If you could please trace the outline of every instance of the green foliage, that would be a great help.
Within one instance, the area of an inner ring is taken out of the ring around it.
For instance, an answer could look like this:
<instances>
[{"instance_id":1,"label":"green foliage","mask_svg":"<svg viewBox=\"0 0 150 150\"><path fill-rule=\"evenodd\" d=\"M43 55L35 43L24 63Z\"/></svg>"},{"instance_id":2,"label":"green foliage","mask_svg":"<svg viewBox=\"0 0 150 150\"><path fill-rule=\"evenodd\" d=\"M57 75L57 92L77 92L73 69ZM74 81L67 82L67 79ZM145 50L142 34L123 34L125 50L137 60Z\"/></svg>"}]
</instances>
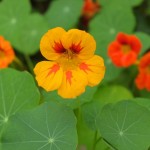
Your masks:
<instances>
[{"instance_id":1,"label":"green foliage","mask_svg":"<svg viewBox=\"0 0 150 150\"><path fill-rule=\"evenodd\" d=\"M136 35L140 40L142 44L142 48L140 54L141 55L143 55L150 47L150 36L147 34L142 32L138 32L134 34L136 34Z\"/></svg>"},{"instance_id":2,"label":"green foliage","mask_svg":"<svg viewBox=\"0 0 150 150\"><path fill-rule=\"evenodd\" d=\"M108 86L100 87L97 91L93 98L93 100L91 102L84 105L83 105L82 109L83 117L88 127L93 130L97 130L96 122L96 118L100 115L102 109L106 104L113 103L120 101L123 99L128 99L133 97L131 92L125 88L121 86L117 86L116 85L112 86Z\"/></svg>"},{"instance_id":3,"label":"green foliage","mask_svg":"<svg viewBox=\"0 0 150 150\"><path fill-rule=\"evenodd\" d=\"M80 107L81 105L87 102L91 101L97 89L97 87L87 87L85 92L81 95L76 98L72 99L64 99L60 97L57 93L57 91L47 92L43 90L42 91L42 97L43 101L55 101L59 103L63 104L73 109Z\"/></svg>"},{"instance_id":4,"label":"green foliage","mask_svg":"<svg viewBox=\"0 0 150 150\"><path fill-rule=\"evenodd\" d=\"M140 40L142 44L142 48L138 60L150 49L150 23L149 19L150 15L150 2L143 0L99 0L100 6L100 11L90 20L83 19L82 11L84 0L32 0L32 4L30 0L0 0L0 35L9 41L15 50L16 58L14 64L11 64L12 67L22 70L27 69L32 72L34 64L40 61L42 56L38 54L41 37L50 29L59 26L68 30L72 28L79 28L79 26L91 33L96 41L96 54L102 56L104 59L106 70L105 77L101 85L94 87L87 87L83 94L73 99L63 99L57 93L57 91L47 92L40 88L40 93L34 81L34 77L26 71L17 71L13 69L0 69L0 150L91 150L147 150L150 146L150 92L145 90L140 91L134 87L134 81L138 71L137 66L126 68L118 68L114 66L107 54L109 44L116 39L117 34L120 32L136 35ZM27 56L32 54L32 57Z\"/></svg>"},{"instance_id":5,"label":"green foliage","mask_svg":"<svg viewBox=\"0 0 150 150\"><path fill-rule=\"evenodd\" d=\"M146 98L134 98L133 101L134 101L140 105L146 107L149 111L150 109L150 99Z\"/></svg>"},{"instance_id":6,"label":"green foliage","mask_svg":"<svg viewBox=\"0 0 150 150\"><path fill-rule=\"evenodd\" d=\"M22 52L26 54L33 54L37 52L38 49L39 51L39 46L40 40L44 33L48 31L48 26L45 21L43 17L40 15L36 13L35 13L31 15L30 15L25 19L21 25L19 30L18 32L18 36L16 36L16 41L15 39L14 44L18 51ZM25 38L22 38L23 37Z\"/></svg>"},{"instance_id":7,"label":"green foliage","mask_svg":"<svg viewBox=\"0 0 150 150\"><path fill-rule=\"evenodd\" d=\"M105 0L101 0L101 5L104 6L113 5L114 4L118 6L118 5L126 7L132 7L137 6L141 4L143 0L131 0L133 1L129 0L124 0L126 1L118 0L111 0L113 1Z\"/></svg>"},{"instance_id":8,"label":"green foliage","mask_svg":"<svg viewBox=\"0 0 150 150\"><path fill-rule=\"evenodd\" d=\"M76 122L75 116L74 115L72 111L64 106L57 103L52 102L46 103L32 110L21 113L15 115L10 119L9 124L7 129L4 133L2 137L2 149L5 150L12 150L12 146L14 150L25 150L30 149L35 150L39 149L50 150L55 150L59 149L64 150L76 150L77 144Z\"/></svg>"},{"instance_id":9,"label":"green foliage","mask_svg":"<svg viewBox=\"0 0 150 150\"><path fill-rule=\"evenodd\" d=\"M0 132L1 134L3 127L4 129L6 125L7 127L7 122L8 122L10 117L19 111L25 109L30 109L38 105L40 97L39 92L36 86L35 85L33 78L28 72L19 72L12 69L2 69L4 70L0 70L0 101L1 105L0 106Z\"/></svg>"},{"instance_id":10,"label":"green foliage","mask_svg":"<svg viewBox=\"0 0 150 150\"><path fill-rule=\"evenodd\" d=\"M150 123L150 112L145 108L139 105L134 102L128 101L121 101L115 105L109 104L104 107L101 113L102 114L98 116L96 120L96 123L104 139L114 147L115 149L124 150L130 149L131 150L147 150L150 145L149 141L150 137L150 127L149 129Z\"/></svg>"},{"instance_id":11,"label":"green foliage","mask_svg":"<svg viewBox=\"0 0 150 150\"><path fill-rule=\"evenodd\" d=\"M78 120L78 125L77 125L79 141L78 143L78 147L77 150L82 150L83 148L87 150L93 150L93 142L95 139L95 133L94 131L90 130L89 129L86 125L83 120ZM95 150L112 150L107 146L109 145L102 140L100 140L97 144L95 148ZM96 138L98 138L98 134L96 134L97 135Z\"/></svg>"},{"instance_id":12,"label":"green foliage","mask_svg":"<svg viewBox=\"0 0 150 150\"><path fill-rule=\"evenodd\" d=\"M48 30L48 26L46 22L43 17L38 14L31 14L31 7L29 1L30 0L20 0L22 1L14 0L10 1L8 0L4 0L0 5L0 30L1 35L3 35L6 39L10 41L11 43L18 51L23 53L24 54L32 54L36 53L39 49L39 43L42 35Z\"/></svg>"},{"instance_id":13,"label":"green foliage","mask_svg":"<svg viewBox=\"0 0 150 150\"><path fill-rule=\"evenodd\" d=\"M106 73L105 80L108 81L115 79L120 73L122 71L114 66L111 62L107 55L107 50L110 43L111 42L115 40L116 35L120 32L131 33L133 30L135 26L135 18L130 8L124 9L123 10L123 6L121 6L113 4L114 5L111 5L107 8L104 7L104 8L101 13L100 13L91 21L90 28L90 32L94 37L96 40L97 44L97 48L96 53L104 58L106 67ZM111 73L113 69L113 75L112 73L110 77L110 71Z\"/></svg>"},{"instance_id":14,"label":"green foliage","mask_svg":"<svg viewBox=\"0 0 150 150\"><path fill-rule=\"evenodd\" d=\"M48 11L46 12L45 16L48 21L49 25L50 28L54 28L55 27L60 26L66 29L67 30L75 26L78 22L78 20L80 16L82 10L81 9L83 4L81 0L54 0L49 7Z\"/></svg>"}]
</instances>

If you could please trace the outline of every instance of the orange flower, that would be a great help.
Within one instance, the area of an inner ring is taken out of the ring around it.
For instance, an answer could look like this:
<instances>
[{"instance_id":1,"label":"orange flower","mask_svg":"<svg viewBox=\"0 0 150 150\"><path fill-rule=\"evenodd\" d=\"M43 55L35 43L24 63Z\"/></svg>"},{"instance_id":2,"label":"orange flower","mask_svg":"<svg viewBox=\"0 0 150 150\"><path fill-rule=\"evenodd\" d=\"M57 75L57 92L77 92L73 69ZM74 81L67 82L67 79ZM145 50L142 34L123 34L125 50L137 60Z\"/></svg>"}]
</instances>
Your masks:
<instances>
[{"instance_id":1,"label":"orange flower","mask_svg":"<svg viewBox=\"0 0 150 150\"><path fill-rule=\"evenodd\" d=\"M114 64L118 67L127 67L135 63L137 59L137 57L140 51L142 46L140 40L134 35L128 35L124 33L119 33L117 36L116 40L111 43L110 44L108 47L108 55L111 59Z\"/></svg>"},{"instance_id":2,"label":"orange flower","mask_svg":"<svg viewBox=\"0 0 150 150\"><path fill-rule=\"evenodd\" d=\"M148 53L144 55L141 59L138 67L139 71L139 73L135 80L136 85L138 89L141 89L139 90L146 88L149 92L150 90L150 52L148 52Z\"/></svg>"},{"instance_id":3,"label":"orange flower","mask_svg":"<svg viewBox=\"0 0 150 150\"><path fill-rule=\"evenodd\" d=\"M52 91L58 89L58 94L64 98L74 98L84 92L86 85L94 86L100 83L104 76L105 69L103 59L99 56L94 55L94 50L95 52L96 45L95 41L91 35L83 31L76 29L72 29L67 32L63 29L58 27L48 31L42 38L40 44L40 48L42 55L50 61L44 61L40 62L35 66L34 70L38 84L38 85L42 87L47 91Z\"/></svg>"},{"instance_id":4,"label":"orange flower","mask_svg":"<svg viewBox=\"0 0 150 150\"><path fill-rule=\"evenodd\" d=\"M8 67L9 64L14 60L15 56L13 49L8 41L6 41L1 35L0 38L0 68L4 68Z\"/></svg>"},{"instance_id":5,"label":"orange flower","mask_svg":"<svg viewBox=\"0 0 150 150\"><path fill-rule=\"evenodd\" d=\"M87 19L91 19L99 10L100 9L100 5L99 5L98 1L95 1L95 2L92 0L84 0L84 3L82 11L82 15Z\"/></svg>"}]
</instances>

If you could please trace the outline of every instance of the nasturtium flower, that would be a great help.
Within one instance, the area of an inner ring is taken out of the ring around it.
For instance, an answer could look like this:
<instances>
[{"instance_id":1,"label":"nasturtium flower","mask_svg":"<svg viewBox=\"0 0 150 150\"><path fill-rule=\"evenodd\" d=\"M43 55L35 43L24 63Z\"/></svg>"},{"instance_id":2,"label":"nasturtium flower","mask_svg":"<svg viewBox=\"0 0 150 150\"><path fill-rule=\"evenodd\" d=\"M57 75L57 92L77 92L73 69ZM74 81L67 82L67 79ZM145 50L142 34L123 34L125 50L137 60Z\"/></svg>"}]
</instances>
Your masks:
<instances>
[{"instance_id":1,"label":"nasturtium flower","mask_svg":"<svg viewBox=\"0 0 150 150\"><path fill-rule=\"evenodd\" d=\"M14 51L10 43L1 36L0 37L0 68L4 68L8 67L9 64L12 63L13 59L14 61L15 56Z\"/></svg>"},{"instance_id":2,"label":"nasturtium flower","mask_svg":"<svg viewBox=\"0 0 150 150\"><path fill-rule=\"evenodd\" d=\"M123 33L119 33L116 38L116 40L109 44L108 49L108 55L114 64L115 65L118 67L128 67L136 62L137 60L138 55L141 49L142 45L139 39L134 35L130 35Z\"/></svg>"},{"instance_id":3,"label":"nasturtium flower","mask_svg":"<svg viewBox=\"0 0 150 150\"><path fill-rule=\"evenodd\" d=\"M149 91L150 91L150 52L149 52L143 56L140 60L138 67L139 73L136 78L135 81L135 85L136 83L137 88L141 90L145 88L146 89Z\"/></svg>"},{"instance_id":4,"label":"nasturtium flower","mask_svg":"<svg viewBox=\"0 0 150 150\"><path fill-rule=\"evenodd\" d=\"M99 56L93 54L96 48L96 43L93 37L89 34L84 31L76 29L72 29L67 32L63 28L57 27L50 30L42 37L40 44L40 50L42 54L48 61L44 61L40 62L35 66L34 70L38 84L38 85L42 87L47 91L58 90L58 94L64 98L74 98L84 92L87 85L92 87L100 83L104 76L105 70L103 59Z\"/></svg>"},{"instance_id":5,"label":"nasturtium flower","mask_svg":"<svg viewBox=\"0 0 150 150\"><path fill-rule=\"evenodd\" d=\"M98 2L99 1L88 0L84 0L84 5L83 6L82 13L83 17L87 18L85 19L91 19L98 11L99 13L100 5Z\"/></svg>"}]
</instances>

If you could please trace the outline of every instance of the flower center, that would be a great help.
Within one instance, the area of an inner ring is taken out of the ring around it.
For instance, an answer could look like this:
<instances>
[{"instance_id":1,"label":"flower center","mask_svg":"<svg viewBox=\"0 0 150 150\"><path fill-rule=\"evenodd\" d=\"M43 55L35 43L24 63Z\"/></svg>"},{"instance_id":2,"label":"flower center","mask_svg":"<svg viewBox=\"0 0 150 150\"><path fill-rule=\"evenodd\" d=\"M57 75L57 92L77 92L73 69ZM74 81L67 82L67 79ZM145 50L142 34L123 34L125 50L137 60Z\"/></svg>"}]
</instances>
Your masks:
<instances>
[{"instance_id":1,"label":"flower center","mask_svg":"<svg viewBox=\"0 0 150 150\"><path fill-rule=\"evenodd\" d=\"M65 71L74 69L79 65L80 61L77 57L77 54L76 54L70 50L66 50L66 52L62 54L62 56L57 60L56 60Z\"/></svg>"},{"instance_id":2,"label":"flower center","mask_svg":"<svg viewBox=\"0 0 150 150\"><path fill-rule=\"evenodd\" d=\"M131 50L130 46L128 45L124 45L121 47L124 54L126 54L130 52Z\"/></svg>"},{"instance_id":3,"label":"flower center","mask_svg":"<svg viewBox=\"0 0 150 150\"><path fill-rule=\"evenodd\" d=\"M74 69L78 66L81 61L79 60L77 56L83 48L82 46L81 48L81 40L80 42L76 44L72 43L72 45L67 49L64 48L61 42L55 42L55 44L53 48L54 48L57 53L61 54L60 58L57 60L56 60L65 71L67 70Z\"/></svg>"}]
</instances>

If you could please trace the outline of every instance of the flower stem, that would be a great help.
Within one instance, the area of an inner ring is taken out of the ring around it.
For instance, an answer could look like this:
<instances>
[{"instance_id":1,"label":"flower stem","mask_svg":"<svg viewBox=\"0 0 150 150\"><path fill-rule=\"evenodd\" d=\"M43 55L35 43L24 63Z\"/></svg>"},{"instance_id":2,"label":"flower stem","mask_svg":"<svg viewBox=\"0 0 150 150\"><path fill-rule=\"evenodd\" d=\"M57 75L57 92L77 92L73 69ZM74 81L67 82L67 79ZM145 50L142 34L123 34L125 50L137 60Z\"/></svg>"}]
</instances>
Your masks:
<instances>
[{"instance_id":1,"label":"flower stem","mask_svg":"<svg viewBox=\"0 0 150 150\"><path fill-rule=\"evenodd\" d=\"M98 131L96 131L94 136L93 145L93 150L97 149L96 148L97 143L103 138L101 137L100 136L97 140Z\"/></svg>"},{"instance_id":2,"label":"flower stem","mask_svg":"<svg viewBox=\"0 0 150 150\"><path fill-rule=\"evenodd\" d=\"M97 138L97 136L98 132L96 131L94 136L93 145L93 150L95 150L96 146L97 142L96 144Z\"/></svg>"},{"instance_id":3,"label":"flower stem","mask_svg":"<svg viewBox=\"0 0 150 150\"><path fill-rule=\"evenodd\" d=\"M25 68L25 67L20 59L16 56L15 55L14 63L16 63L16 64L20 69L24 70Z\"/></svg>"},{"instance_id":4,"label":"flower stem","mask_svg":"<svg viewBox=\"0 0 150 150\"><path fill-rule=\"evenodd\" d=\"M29 68L30 73L34 74L33 71L34 66L31 59L29 55L24 55L24 57L28 66L28 70Z\"/></svg>"}]
</instances>

